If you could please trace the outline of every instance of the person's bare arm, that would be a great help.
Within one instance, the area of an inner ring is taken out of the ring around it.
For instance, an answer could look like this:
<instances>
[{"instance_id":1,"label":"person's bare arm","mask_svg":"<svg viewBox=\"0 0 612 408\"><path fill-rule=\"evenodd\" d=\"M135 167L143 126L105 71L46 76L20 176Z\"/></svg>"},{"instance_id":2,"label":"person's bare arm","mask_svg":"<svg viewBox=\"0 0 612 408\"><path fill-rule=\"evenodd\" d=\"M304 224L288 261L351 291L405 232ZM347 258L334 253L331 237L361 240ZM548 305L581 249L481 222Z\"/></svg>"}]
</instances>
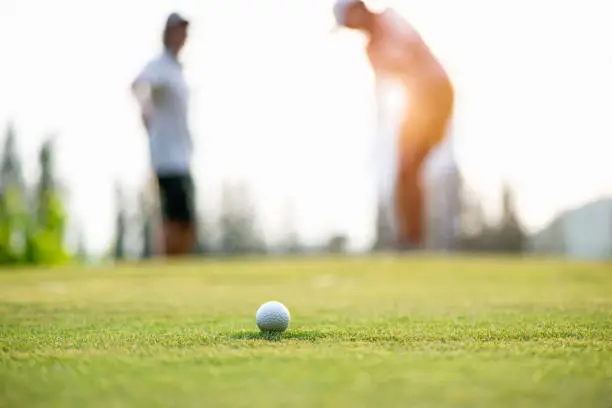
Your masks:
<instances>
[{"instance_id":1,"label":"person's bare arm","mask_svg":"<svg viewBox=\"0 0 612 408\"><path fill-rule=\"evenodd\" d=\"M141 118L146 129L149 129L150 121L154 112L154 100L155 94L161 90L165 85L164 72L157 61L153 61L147 65L132 83L131 88L132 93L139 105L141 112Z\"/></svg>"},{"instance_id":2,"label":"person's bare arm","mask_svg":"<svg viewBox=\"0 0 612 408\"><path fill-rule=\"evenodd\" d=\"M144 126L148 129L153 111L152 86L145 80L141 79L137 79L132 83L131 90L135 98L139 105L141 113L141 119Z\"/></svg>"}]
</instances>

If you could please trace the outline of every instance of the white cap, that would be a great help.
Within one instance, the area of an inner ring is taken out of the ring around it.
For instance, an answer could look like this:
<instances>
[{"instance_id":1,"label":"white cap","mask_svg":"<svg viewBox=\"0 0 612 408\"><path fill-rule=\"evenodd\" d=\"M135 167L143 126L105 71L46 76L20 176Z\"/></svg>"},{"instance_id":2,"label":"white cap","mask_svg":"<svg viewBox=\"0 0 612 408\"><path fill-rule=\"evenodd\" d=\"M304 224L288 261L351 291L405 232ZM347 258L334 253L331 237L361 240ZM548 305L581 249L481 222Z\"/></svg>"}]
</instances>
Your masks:
<instances>
[{"instance_id":1,"label":"white cap","mask_svg":"<svg viewBox=\"0 0 612 408\"><path fill-rule=\"evenodd\" d=\"M355 4L361 3L361 0L337 0L333 8L334 15L336 22L339 26L346 26L346 17L347 11L349 7Z\"/></svg>"}]
</instances>

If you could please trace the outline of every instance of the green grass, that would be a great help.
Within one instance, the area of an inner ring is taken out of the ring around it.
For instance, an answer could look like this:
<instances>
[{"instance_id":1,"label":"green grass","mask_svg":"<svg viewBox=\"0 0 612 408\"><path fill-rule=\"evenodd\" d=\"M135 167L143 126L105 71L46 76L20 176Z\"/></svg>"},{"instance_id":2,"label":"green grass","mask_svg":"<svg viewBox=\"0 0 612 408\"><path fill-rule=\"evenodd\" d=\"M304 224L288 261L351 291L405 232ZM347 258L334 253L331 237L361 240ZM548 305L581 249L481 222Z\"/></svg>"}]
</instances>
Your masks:
<instances>
[{"instance_id":1,"label":"green grass","mask_svg":"<svg viewBox=\"0 0 612 408\"><path fill-rule=\"evenodd\" d=\"M380 258L226 261L134 265L108 269L86 269L0 272L0 407L182 407L377 407L612 407L612 264L572 263L550 260L514 260L507 258L432 258L392 259ZM253 317L258 305L269 300L283 301L293 314L289 331L280 336L263 336L257 331Z\"/></svg>"}]
</instances>

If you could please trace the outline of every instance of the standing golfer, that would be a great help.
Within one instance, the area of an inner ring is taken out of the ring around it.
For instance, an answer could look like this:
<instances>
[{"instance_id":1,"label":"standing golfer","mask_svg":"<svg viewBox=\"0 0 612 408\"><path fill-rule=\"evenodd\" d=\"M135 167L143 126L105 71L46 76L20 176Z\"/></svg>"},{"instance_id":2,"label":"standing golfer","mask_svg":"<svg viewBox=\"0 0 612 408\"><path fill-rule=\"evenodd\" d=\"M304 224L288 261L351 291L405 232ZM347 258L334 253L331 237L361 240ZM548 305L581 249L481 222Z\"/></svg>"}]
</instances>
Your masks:
<instances>
[{"instance_id":1,"label":"standing golfer","mask_svg":"<svg viewBox=\"0 0 612 408\"><path fill-rule=\"evenodd\" d=\"M421 184L421 179L427 157L435 146L443 140L453 111L454 93L452 84L445 70L416 30L393 10L386 10L380 13L374 13L360 0L337 0L333 10L338 25L362 31L368 38L367 54L377 78L390 77L400 82L409 101L403 114L398 143L399 152L394 204L398 223L397 245L403 249L421 248L424 243L425 218L423 190Z\"/></svg>"},{"instance_id":2,"label":"standing golfer","mask_svg":"<svg viewBox=\"0 0 612 408\"><path fill-rule=\"evenodd\" d=\"M150 159L156 175L163 220L164 246L165 254L171 256L188 254L193 248L195 239L194 188L191 175L192 140L188 124L188 91L181 64L178 57L186 41L189 22L177 13L173 13L168 16L163 32L163 50L161 54L148 63L132 84L132 90L140 106L143 123L149 136Z\"/></svg>"}]
</instances>

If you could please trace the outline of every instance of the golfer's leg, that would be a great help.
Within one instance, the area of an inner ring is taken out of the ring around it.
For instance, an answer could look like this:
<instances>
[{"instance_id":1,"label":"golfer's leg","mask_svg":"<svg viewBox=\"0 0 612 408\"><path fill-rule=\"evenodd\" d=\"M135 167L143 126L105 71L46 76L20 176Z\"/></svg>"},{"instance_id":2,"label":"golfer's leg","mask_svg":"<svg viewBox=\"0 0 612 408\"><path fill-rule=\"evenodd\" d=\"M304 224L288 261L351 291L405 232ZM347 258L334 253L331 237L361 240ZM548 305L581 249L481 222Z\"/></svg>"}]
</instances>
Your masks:
<instances>
[{"instance_id":1,"label":"golfer's leg","mask_svg":"<svg viewBox=\"0 0 612 408\"><path fill-rule=\"evenodd\" d=\"M181 226L177 222L169 220L164 220L164 249L165 255L170 256L176 256L181 254L180 238L181 230Z\"/></svg>"},{"instance_id":2,"label":"golfer's leg","mask_svg":"<svg viewBox=\"0 0 612 408\"><path fill-rule=\"evenodd\" d=\"M424 191L422 185L422 176L429 153L445 138L448 123L452 114L454 97L452 87L448 84L444 84L418 100L414 99L410 110L405 116L400 136L400 153L407 156L410 160L401 160L400 175L397 187L397 200L402 228L400 238L400 244L410 247L422 247L425 243L425 224L426 220Z\"/></svg>"},{"instance_id":3,"label":"golfer's leg","mask_svg":"<svg viewBox=\"0 0 612 408\"><path fill-rule=\"evenodd\" d=\"M399 142L399 164L395 195L395 200L398 223L398 245L402 248L418 248L424 245L423 225L425 216L423 189L421 183L421 176L423 164L428 152L420 141L424 136L425 129L417 118L412 118L407 115L401 127Z\"/></svg>"},{"instance_id":4,"label":"golfer's leg","mask_svg":"<svg viewBox=\"0 0 612 408\"><path fill-rule=\"evenodd\" d=\"M410 194L409 190L410 188L411 171L410 166L409 152L406 143L402 143L402 136L410 130L408 125L405 120L400 130L400 138L398 141L398 154L397 173L395 183L394 200L396 228L396 244L399 248L403 248L409 246L410 216L411 209L409 200Z\"/></svg>"},{"instance_id":5,"label":"golfer's leg","mask_svg":"<svg viewBox=\"0 0 612 408\"><path fill-rule=\"evenodd\" d=\"M395 219L396 223L395 227L396 233L396 245L400 248L406 244L408 232L407 230L408 208L406 188L407 184L407 177L404 170L406 166L404 165L405 160L401 155L398 165L398 173L395 186Z\"/></svg>"},{"instance_id":6,"label":"golfer's leg","mask_svg":"<svg viewBox=\"0 0 612 408\"><path fill-rule=\"evenodd\" d=\"M424 242L424 236L423 232L424 222L424 202L423 190L421 182L421 165L417 163L403 159L400 165L398 181L396 187L396 202L398 225L398 243L401 248L419 248L423 246Z\"/></svg>"},{"instance_id":7,"label":"golfer's leg","mask_svg":"<svg viewBox=\"0 0 612 408\"><path fill-rule=\"evenodd\" d=\"M414 153L412 165L409 167L408 196L407 200L410 210L409 215L413 221L408 223L407 232L408 239L414 246L421 247L425 246L427 226L426 228L426 221L425 192L423 186L423 174L425 170L428 159L431 153L441 142L446 137L447 127L449 116L444 112L441 114L436 111L429 120L425 121L418 130L421 142L417 144L419 150Z\"/></svg>"},{"instance_id":8,"label":"golfer's leg","mask_svg":"<svg viewBox=\"0 0 612 408\"><path fill-rule=\"evenodd\" d=\"M192 203L192 190L191 179L185 175L167 176L159 177L159 186L163 220L164 240L164 247L166 255L171 256L184 255L189 253L193 248L195 237L195 212Z\"/></svg>"},{"instance_id":9,"label":"golfer's leg","mask_svg":"<svg viewBox=\"0 0 612 408\"><path fill-rule=\"evenodd\" d=\"M443 139L445 130L445 119L438 120L436 109L430 108L433 110L421 109L417 111L413 110L412 114L406 115L401 130L399 142L400 160L399 173L396 194L396 202L398 209L398 217L400 221L400 233L398 237L399 246L409 248L422 248L425 244L426 219L425 202L425 195L422 178L426 163L432 149Z\"/></svg>"},{"instance_id":10,"label":"golfer's leg","mask_svg":"<svg viewBox=\"0 0 612 408\"><path fill-rule=\"evenodd\" d=\"M424 205L424 197L421 176L421 165L416 165L410 174L409 182L407 184L408 220L408 224L406 228L407 232L407 241L413 248L422 248L424 245L424 224L425 220Z\"/></svg>"},{"instance_id":11,"label":"golfer's leg","mask_svg":"<svg viewBox=\"0 0 612 408\"><path fill-rule=\"evenodd\" d=\"M176 221L177 180L177 176L168 175L158 176L158 183L159 197L161 206L162 218L163 240L163 251L165 256L173 256L179 253L177 242L177 236L180 231Z\"/></svg>"},{"instance_id":12,"label":"golfer's leg","mask_svg":"<svg viewBox=\"0 0 612 408\"><path fill-rule=\"evenodd\" d=\"M195 247L196 239L196 229L197 219L194 198L195 194L193 182L190 176L184 176L182 182L182 204L180 225L181 223L180 240L180 250L182 254L186 255L191 253Z\"/></svg>"},{"instance_id":13,"label":"golfer's leg","mask_svg":"<svg viewBox=\"0 0 612 408\"><path fill-rule=\"evenodd\" d=\"M187 255L192 251L194 244L194 229L191 224L179 221L166 221L164 225L165 242L166 254L170 256Z\"/></svg>"},{"instance_id":14,"label":"golfer's leg","mask_svg":"<svg viewBox=\"0 0 612 408\"><path fill-rule=\"evenodd\" d=\"M178 182L181 183L177 186L176 207L174 220L176 253L180 255L186 255L191 253L195 245L195 233L196 215L194 201L194 186L190 175L182 175Z\"/></svg>"}]
</instances>

